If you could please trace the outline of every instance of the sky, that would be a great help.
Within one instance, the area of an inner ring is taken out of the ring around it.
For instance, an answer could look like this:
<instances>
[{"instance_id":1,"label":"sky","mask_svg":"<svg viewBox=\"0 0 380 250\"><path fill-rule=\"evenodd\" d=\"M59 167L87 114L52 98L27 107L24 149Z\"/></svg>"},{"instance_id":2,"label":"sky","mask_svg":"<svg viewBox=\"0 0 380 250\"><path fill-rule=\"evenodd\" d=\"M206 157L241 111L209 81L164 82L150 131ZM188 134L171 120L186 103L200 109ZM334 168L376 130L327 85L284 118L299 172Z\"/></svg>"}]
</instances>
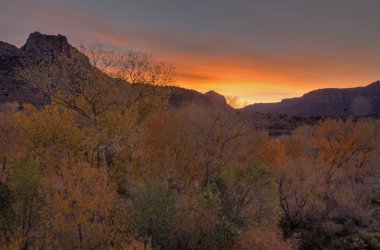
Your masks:
<instances>
[{"instance_id":1,"label":"sky","mask_svg":"<svg viewBox=\"0 0 380 250\"><path fill-rule=\"evenodd\" d=\"M246 103L275 102L285 98L296 97L314 89L332 87L342 88L366 85L380 79L380 0L199 0L67 0L63 1L51 0L0 0L0 40L22 47L31 32L36 31L47 34L64 34L72 45L100 43L111 50L120 51L130 48L151 53L156 59L174 65L177 71L177 85L203 92L214 90L224 95L237 96Z\"/></svg>"}]
</instances>

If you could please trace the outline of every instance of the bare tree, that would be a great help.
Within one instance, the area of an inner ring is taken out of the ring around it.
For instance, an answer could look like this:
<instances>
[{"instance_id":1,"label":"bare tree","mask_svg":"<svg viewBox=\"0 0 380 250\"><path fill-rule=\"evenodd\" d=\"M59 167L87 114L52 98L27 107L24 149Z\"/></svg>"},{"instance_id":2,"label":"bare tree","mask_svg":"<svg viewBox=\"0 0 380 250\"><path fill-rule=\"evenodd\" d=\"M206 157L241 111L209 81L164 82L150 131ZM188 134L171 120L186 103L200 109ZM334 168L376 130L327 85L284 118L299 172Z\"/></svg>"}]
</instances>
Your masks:
<instances>
[{"instance_id":1,"label":"bare tree","mask_svg":"<svg viewBox=\"0 0 380 250\"><path fill-rule=\"evenodd\" d=\"M82 53L88 56L91 64L106 73L112 76L123 79L129 83L140 83L158 85L166 85L175 83L175 68L171 65L161 62L156 61L151 54L130 49L122 53L115 53L110 50L104 49L103 45L99 44L96 44L87 46L81 45L80 49Z\"/></svg>"},{"instance_id":2,"label":"bare tree","mask_svg":"<svg viewBox=\"0 0 380 250\"><path fill-rule=\"evenodd\" d=\"M48 60L41 61L35 64L31 64L18 70L19 76L28 82L32 86L51 99L51 101L59 104L65 107L75 111L84 116L93 120L110 108L126 102L126 85L120 81L115 80L87 65L83 61L81 56L69 58L63 55L58 55L54 61Z\"/></svg>"},{"instance_id":3,"label":"bare tree","mask_svg":"<svg viewBox=\"0 0 380 250\"><path fill-rule=\"evenodd\" d=\"M248 103L247 102L243 102L238 96L233 96L227 95L226 97L225 95L226 102L228 105L234 108L242 108L248 105Z\"/></svg>"},{"instance_id":4,"label":"bare tree","mask_svg":"<svg viewBox=\"0 0 380 250\"><path fill-rule=\"evenodd\" d=\"M97 44L92 44L88 46L81 44L79 48L79 51L84 54L89 58L91 64L106 73L111 73L110 71L114 64L115 55L113 51L105 49L103 45L99 43L95 43Z\"/></svg>"}]
</instances>

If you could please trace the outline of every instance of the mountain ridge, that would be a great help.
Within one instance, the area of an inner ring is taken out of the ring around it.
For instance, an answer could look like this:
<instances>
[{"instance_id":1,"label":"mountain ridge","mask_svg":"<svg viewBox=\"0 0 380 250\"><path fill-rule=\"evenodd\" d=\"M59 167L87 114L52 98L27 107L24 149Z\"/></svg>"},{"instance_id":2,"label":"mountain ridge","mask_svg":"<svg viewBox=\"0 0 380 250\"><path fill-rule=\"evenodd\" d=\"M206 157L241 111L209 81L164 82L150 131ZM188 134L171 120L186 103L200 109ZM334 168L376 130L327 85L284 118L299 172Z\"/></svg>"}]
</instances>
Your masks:
<instances>
[{"instance_id":1,"label":"mountain ridge","mask_svg":"<svg viewBox=\"0 0 380 250\"><path fill-rule=\"evenodd\" d=\"M91 65L87 56L83 54L69 43L67 38L62 35L46 35L39 32L32 32L29 36L24 45L19 48L11 44L0 41L0 103L18 102L21 104L26 103L30 103L40 108L50 102L48 99L27 83L18 78L16 70L18 68L27 66L31 63L37 62L40 60L53 60L59 55L83 61L82 66L96 68ZM174 107L177 107L193 103L205 106L217 106L220 108L229 108L223 96L218 94L218 101L215 100L215 95L211 95L203 94L197 91L173 86L164 86L170 91L169 104Z\"/></svg>"},{"instance_id":2,"label":"mountain ridge","mask_svg":"<svg viewBox=\"0 0 380 250\"><path fill-rule=\"evenodd\" d=\"M284 114L294 116L322 116L341 117L354 115L355 116L359 116L376 115L380 114L380 81L376 81L366 86L347 88L327 88L314 90L304 94L300 97L288 98L284 99L279 102L271 103L258 103L247 106L241 109L241 112L248 113L256 113L254 112L269 113Z\"/></svg>"},{"instance_id":3,"label":"mountain ridge","mask_svg":"<svg viewBox=\"0 0 380 250\"><path fill-rule=\"evenodd\" d=\"M40 108L50 102L48 99L28 84L22 81L17 75L16 68L28 66L31 63L48 58L52 60L59 54L63 54L69 58L75 58L75 60L81 60L81 66L96 68L90 64L89 58L69 43L67 38L63 35L47 35L37 32L33 32L29 36L24 45L19 48L11 44L0 41L0 103L14 102L25 103L30 103ZM361 116L380 114L380 80L363 87L343 88L330 88L314 90L304 94L300 97L288 98L275 103L257 103L250 105L238 110L242 114L264 113L270 113L306 117L311 116L334 117L342 117L354 115ZM226 109L232 109L228 105L224 96L211 90L203 94L195 90L172 86L166 86L170 91L169 104L174 107L178 107L192 103Z\"/></svg>"}]
</instances>

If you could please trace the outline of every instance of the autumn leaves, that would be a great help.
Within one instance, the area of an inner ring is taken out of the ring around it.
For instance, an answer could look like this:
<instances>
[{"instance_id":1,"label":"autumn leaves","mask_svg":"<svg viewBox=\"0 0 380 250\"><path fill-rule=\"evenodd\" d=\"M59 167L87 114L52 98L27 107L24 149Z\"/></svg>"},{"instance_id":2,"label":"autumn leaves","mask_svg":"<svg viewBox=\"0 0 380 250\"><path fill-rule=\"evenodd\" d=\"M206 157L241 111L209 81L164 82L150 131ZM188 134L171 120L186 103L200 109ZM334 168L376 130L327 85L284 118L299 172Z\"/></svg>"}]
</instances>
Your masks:
<instances>
[{"instance_id":1,"label":"autumn leaves","mask_svg":"<svg viewBox=\"0 0 380 250\"><path fill-rule=\"evenodd\" d=\"M21 111L0 112L0 231L0 243L4 248L81 249L277 249L301 248L306 249L346 249L360 244L361 248L375 249L379 245L378 214L374 200L378 192L380 124L377 120L325 120L320 125L300 127L290 135L272 138L264 131L251 130L234 110L193 104L176 108L167 106L168 88L146 83L129 84L119 79L111 78L94 68L87 67L79 60L60 58L57 65L46 62L24 69L20 74L42 93L49 96L51 104L39 109L26 104Z\"/></svg>"}]
</instances>

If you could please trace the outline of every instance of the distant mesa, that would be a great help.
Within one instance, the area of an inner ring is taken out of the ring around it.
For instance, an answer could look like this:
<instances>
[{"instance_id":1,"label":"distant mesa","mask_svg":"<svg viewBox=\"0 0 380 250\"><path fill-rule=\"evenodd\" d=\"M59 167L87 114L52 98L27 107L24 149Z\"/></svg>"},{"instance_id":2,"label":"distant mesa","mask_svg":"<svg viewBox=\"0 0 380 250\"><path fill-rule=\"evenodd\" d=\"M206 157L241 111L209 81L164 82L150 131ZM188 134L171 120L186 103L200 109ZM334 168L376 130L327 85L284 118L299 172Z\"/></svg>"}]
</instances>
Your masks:
<instances>
[{"instance_id":1,"label":"distant mesa","mask_svg":"<svg viewBox=\"0 0 380 250\"><path fill-rule=\"evenodd\" d=\"M284 99L280 102L276 103L261 103L250 105L242 109L242 112L247 113L253 113L257 112L268 113L285 114L293 116L327 116L331 117L358 116L376 115L380 114L380 81L377 81L365 87L345 88L340 89L336 88L332 88L315 90L305 94L301 97L297 98Z\"/></svg>"}]
</instances>

